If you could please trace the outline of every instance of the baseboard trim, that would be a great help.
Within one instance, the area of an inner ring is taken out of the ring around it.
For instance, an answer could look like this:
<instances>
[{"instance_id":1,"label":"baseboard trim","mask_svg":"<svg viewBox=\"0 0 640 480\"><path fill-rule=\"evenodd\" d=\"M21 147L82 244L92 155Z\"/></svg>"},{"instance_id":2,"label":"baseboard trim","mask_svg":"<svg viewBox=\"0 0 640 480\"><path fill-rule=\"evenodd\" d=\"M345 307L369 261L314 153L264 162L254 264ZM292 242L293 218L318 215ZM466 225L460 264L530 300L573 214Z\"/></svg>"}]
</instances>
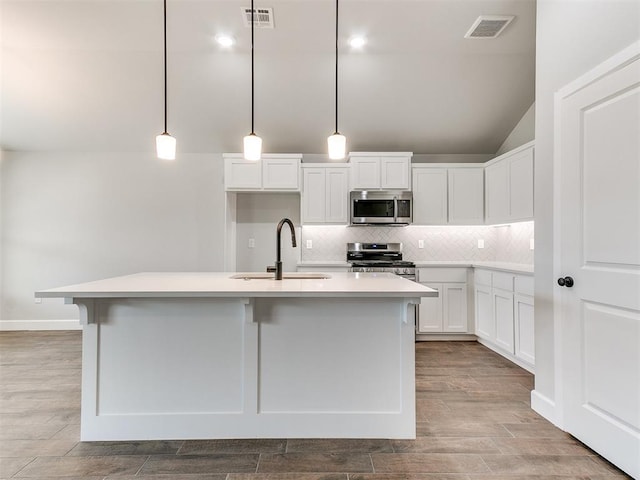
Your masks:
<instances>
[{"instance_id":1,"label":"baseboard trim","mask_svg":"<svg viewBox=\"0 0 640 480\"><path fill-rule=\"evenodd\" d=\"M476 341L477 337L472 334L451 334L433 333L429 334L423 333L416 333L416 341Z\"/></svg>"},{"instance_id":2,"label":"baseboard trim","mask_svg":"<svg viewBox=\"0 0 640 480\"><path fill-rule=\"evenodd\" d=\"M477 338L478 343L479 343L505 358L515 364L531 373L535 375L535 367L527 363L499 347L491 342L484 339L480 337Z\"/></svg>"},{"instance_id":3,"label":"baseboard trim","mask_svg":"<svg viewBox=\"0 0 640 480\"><path fill-rule=\"evenodd\" d=\"M73 320L0 320L0 331L33 331L37 330L44 331L49 330L53 331L58 330L81 330L82 327L77 319Z\"/></svg>"},{"instance_id":4,"label":"baseboard trim","mask_svg":"<svg viewBox=\"0 0 640 480\"><path fill-rule=\"evenodd\" d=\"M556 406L555 402L546 396L540 393L535 390L531 390L531 408L536 412L552 423L557 427L562 429L562 427L557 420L556 413Z\"/></svg>"}]
</instances>

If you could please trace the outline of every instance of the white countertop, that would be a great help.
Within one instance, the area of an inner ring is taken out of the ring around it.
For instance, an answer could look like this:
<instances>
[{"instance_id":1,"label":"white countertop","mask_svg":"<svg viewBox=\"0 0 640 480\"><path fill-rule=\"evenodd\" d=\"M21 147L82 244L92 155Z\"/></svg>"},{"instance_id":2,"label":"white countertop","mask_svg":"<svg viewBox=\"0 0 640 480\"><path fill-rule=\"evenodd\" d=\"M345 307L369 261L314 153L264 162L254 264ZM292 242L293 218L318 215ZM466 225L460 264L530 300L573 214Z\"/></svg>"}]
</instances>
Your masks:
<instances>
[{"instance_id":1,"label":"white countertop","mask_svg":"<svg viewBox=\"0 0 640 480\"><path fill-rule=\"evenodd\" d=\"M416 268L441 267L482 268L487 269L503 271L522 274L534 274L534 266L531 264L525 264L504 262L486 261L415 261ZM325 267L350 267L350 263L341 261L302 261L298 263L298 267L316 267L320 268Z\"/></svg>"},{"instance_id":2,"label":"white countertop","mask_svg":"<svg viewBox=\"0 0 640 480\"><path fill-rule=\"evenodd\" d=\"M522 274L534 274L534 266L530 264L523 264L503 262L483 261L419 261L415 263L417 268L440 267L456 267L479 268L503 271Z\"/></svg>"},{"instance_id":3,"label":"white countertop","mask_svg":"<svg viewBox=\"0 0 640 480\"><path fill-rule=\"evenodd\" d=\"M352 265L348 262L344 261L301 261L297 263L297 266L302 267L306 266L313 267L343 267L348 268Z\"/></svg>"},{"instance_id":4,"label":"white countertop","mask_svg":"<svg viewBox=\"0 0 640 480\"><path fill-rule=\"evenodd\" d=\"M60 297L69 298L137 298L180 297L367 297L414 297L437 296L437 291L389 273L353 273L331 272L328 279L286 279L279 281L272 279L231 279L238 272L152 272L129 275L40 291L36 292L35 297L46 298Z\"/></svg>"}]
</instances>

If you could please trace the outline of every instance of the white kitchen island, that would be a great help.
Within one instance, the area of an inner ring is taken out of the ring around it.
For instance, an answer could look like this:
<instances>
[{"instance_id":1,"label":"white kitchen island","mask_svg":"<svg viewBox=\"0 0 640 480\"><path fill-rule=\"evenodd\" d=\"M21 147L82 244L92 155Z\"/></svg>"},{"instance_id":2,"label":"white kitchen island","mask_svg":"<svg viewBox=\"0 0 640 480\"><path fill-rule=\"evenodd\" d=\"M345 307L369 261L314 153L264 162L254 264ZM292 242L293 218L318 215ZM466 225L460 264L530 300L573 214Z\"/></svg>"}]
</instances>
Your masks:
<instances>
[{"instance_id":1,"label":"white kitchen island","mask_svg":"<svg viewBox=\"0 0 640 480\"><path fill-rule=\"evenodd\" d=\"M81 440L121 440L244 438L415 438L414 306L423 296L438 296L436 291L391 274L331 273L330 278L254 279L233 279L231 273L143 273L36 292L36 297L61 297L79 307L83 333Z\"/></svg>"}]
</instances>

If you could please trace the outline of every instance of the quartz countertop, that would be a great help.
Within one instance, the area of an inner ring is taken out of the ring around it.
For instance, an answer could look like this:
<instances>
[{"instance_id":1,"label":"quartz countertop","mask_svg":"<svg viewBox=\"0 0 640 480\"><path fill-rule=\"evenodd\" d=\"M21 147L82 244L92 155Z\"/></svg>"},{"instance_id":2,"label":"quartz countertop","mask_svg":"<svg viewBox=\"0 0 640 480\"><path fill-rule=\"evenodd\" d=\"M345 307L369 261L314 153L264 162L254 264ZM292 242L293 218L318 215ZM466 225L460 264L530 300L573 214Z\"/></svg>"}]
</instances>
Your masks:
<instances>
[{"instance_id":1,"label":"quartz countertop","mask_svg":"<svg viewBox=\"0 0 640 480\"><path fill-rule=\"evenodd\" d=\"M63 297L68 298L127 298L190 297L376 297L420 297L437 296L437 291L419 284L388 273L357 273L331 272L326 279L306 279L294 278L277 281L273 279L235 279L229 277L240 274L236 272L172 272L166 273L152 272L129 275L62 287L38 291L35 296L41 298Z\"/></svg>"},{"instance_id":2,"label":"quartz countertop","mask_svg":"<svg viewBox=\"0 0 640 480\"><path fill-rule=\"evenodd\" d=\"M301 261L297 263L298 268L299 267L340 267L348 268L352 265L348 262L344 261Z\"/></svg>"},{"instance_id":3,"label":"quartz countertop","mask_svg":"<svg viewBox=\"0 0 640 480\"><path fill-rule=\"evenodd\" d=\"M530 264L524 264L503 262L481 261L419 261L415 263L417 268L440 267L456 267L479 268L523 274L534 274L534 266Z\"/></svg>"}]
</instances>

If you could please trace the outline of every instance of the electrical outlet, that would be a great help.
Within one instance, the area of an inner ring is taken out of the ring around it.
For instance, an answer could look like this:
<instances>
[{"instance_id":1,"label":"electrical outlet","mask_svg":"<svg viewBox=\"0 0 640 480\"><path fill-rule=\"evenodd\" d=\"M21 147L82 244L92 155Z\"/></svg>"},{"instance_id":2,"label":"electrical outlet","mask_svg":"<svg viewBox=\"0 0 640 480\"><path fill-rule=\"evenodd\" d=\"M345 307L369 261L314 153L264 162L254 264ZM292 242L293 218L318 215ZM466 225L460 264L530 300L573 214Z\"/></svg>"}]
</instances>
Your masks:
<instances>
[{"instance_id":1,"label":"electrical outlet","mask_svg":"<svg viewBox=\"0 0 640 480\"><path fill-rule=\"evenodd\" d=\"M483 249L485 246L484 239L478 239L477 244L479 249Z\"/></svg>"},{"instance_id":2,"label":"electrical outlet","mask_svg":"<svg viewBox=\"0 0 640 480\"><path fill-rule=\"evenodd\" d=\"M249 238L248 243L248 248L255 248L255 239L253 238Z\"/></svg>"},{"instance_id":3,"label":"electrical outlet","mask_svg":"<svg viewBox=\"0 0 640 480\"><path fill-rule=\"evenodd\" d=\"M313 248L312 241L313 240L310 239L306 240L306 247L307 249L311 249Z\"/></svg>"},{"instance_id":4,"label":"electrical outlet","mask_svg":"<svg viewBox=\"0 0 640 480\"><path fill-rule=\"evenodd\" d=\"M534 250L534 240L535 239L531 238L529 244L529 246L530 250Z\"/></svg>"},{"instance_id":5,"label":"electrical outlet","mask_svg":"<svg viewBox=\"0 0 640 480\"><path fill-rule=\"evenodd\" d=\"M423 249L424 247L424 240L420 239L419 241L418 239L418 247L419 249Z\"/></svg>"}]
</instances>

